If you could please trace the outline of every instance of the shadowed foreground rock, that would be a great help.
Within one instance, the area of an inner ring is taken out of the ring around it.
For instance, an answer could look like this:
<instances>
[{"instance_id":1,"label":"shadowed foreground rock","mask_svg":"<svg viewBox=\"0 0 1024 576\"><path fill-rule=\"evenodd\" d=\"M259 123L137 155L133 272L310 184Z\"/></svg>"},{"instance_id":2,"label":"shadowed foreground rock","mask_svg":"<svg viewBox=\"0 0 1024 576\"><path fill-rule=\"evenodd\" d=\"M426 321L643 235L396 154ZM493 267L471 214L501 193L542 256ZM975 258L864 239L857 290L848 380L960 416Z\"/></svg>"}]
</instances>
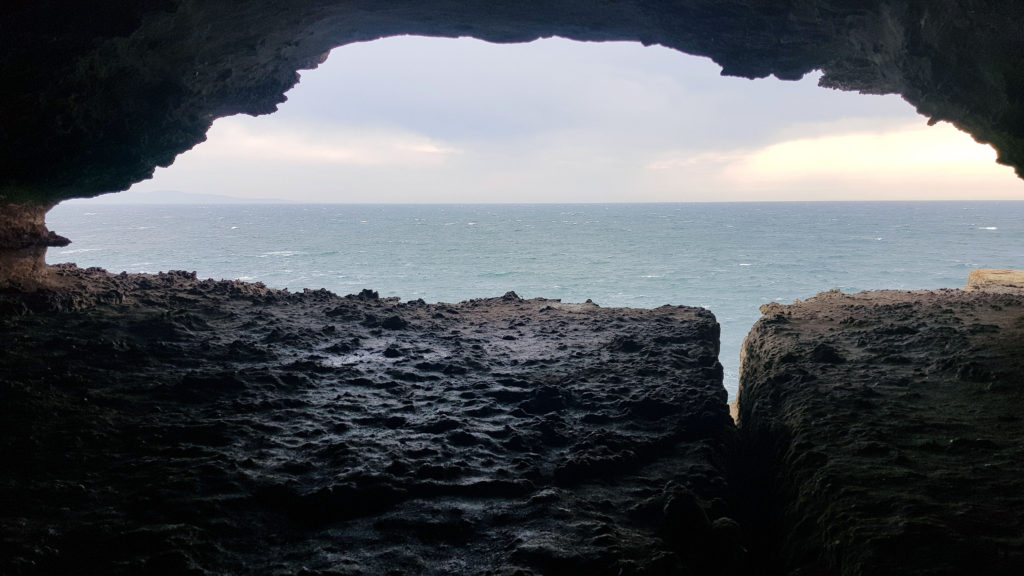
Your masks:
<instances>
[{"instance_id":1,"label":"shadowed foreground rock","mask_svg":"<svg viewBox=\"0 0 1024 576\"><path fill-rule=\"evenodd\" d=\"M64 265L53 270L58 289L30 294L0 295L0 573L337 574L612 574L721 573L737 569L744 558L738 528L726 503L724 453L735 432L727 414L718 354L718 324L707 310L678 307L632 310L505 297L450 305L380 299L372 292L342 298L321 290L292 294L247 283L200 281L190 274L116 275Z\"/></svg>"},{"instance_id":2,"label":"shadowed foreground rock","mask_svg":"<svg viewBox=\"0 0 1024 576\"><path fill-rule=\"evenodd\" d=\"M1020 408L1024 399L1024 290L980 286L980 274L974 291L827 293L791 306L767 305L744 346L739 404L740 432L745 448L751 524L744 527L767 536L757 553L774 559L778 572L793 574L1024 574L1024 423Z\"/></svg>"}]
</instances>

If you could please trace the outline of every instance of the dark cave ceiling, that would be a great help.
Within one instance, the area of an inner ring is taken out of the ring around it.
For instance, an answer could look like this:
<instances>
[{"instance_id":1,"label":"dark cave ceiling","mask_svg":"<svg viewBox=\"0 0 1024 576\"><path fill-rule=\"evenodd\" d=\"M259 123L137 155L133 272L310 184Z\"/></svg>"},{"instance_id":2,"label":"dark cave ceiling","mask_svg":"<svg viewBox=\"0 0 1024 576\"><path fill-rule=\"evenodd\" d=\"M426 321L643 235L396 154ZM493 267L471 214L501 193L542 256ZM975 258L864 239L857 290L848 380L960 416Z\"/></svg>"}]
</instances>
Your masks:
<instances>
[{"instance_id":1,"label":"dark cave ceiling","mask_svg":"<svg viewBox=\"0 0 1024 576\"><path fill-rule=\"evenodd\" d=\"M297 70L315 68L330 49L345 44L404 34L449 37L470 36L493 42L524 42L551 35L586 41L630 40L658 44L715 60L727 75L796 79L813 70L823 70L823 86L868 93L898 93L933 121L946 120L999 150L999 161L1024 174L1024 1L993 1L675 0L473 2L466 0L327 1L323 0L114 0L95 5L42 1L8 3L0 17L1 73L5 83L0 95L0 204L45 204L125 189L204 140L213 119L231 114L271 114L298 79Z\"/></svg>"}]
</instances>

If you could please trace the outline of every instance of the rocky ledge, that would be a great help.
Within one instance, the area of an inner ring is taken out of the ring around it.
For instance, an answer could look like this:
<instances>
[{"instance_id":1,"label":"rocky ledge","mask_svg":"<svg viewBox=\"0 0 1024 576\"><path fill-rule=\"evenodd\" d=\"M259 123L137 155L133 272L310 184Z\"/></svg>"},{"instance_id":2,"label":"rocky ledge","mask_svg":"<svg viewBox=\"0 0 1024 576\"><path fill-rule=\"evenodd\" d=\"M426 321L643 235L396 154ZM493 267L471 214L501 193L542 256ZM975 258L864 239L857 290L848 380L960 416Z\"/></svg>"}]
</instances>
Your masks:
<instances>
[{"instance_id":1,"label":"rocky ledge","mask_svg":"<svg viewBox=\"0 0 1024 576\"><path fill-rule=\"evenodd\" d=\"M755 552L784 574L1024 574L1024 481L1019 470L1024 457L1024 290L981 280L1007 274L978 274L973 291L829 293L790 306L768 305L744 345L739 403L739 423L745 450L747 528L767 536Z\"/></svg>"},{"instance_id":2,"label":"rocky ledge","mask_svg":"<svg viewBox=\"0 0 1024 576\"><path fill-rule=\"evenodd\" d=\"M0 295L0 574L210 574L1019 574L1024 573L1024 417L1024 292L1013 273L987 271L972 276L971 291L829 293L789 306L767 305L744 345L737 428L727 414L714 316L706 310L682 307L634 310L506 296L449 305L382 299L370 291L342 298L322 290L292 293L241 282L198 280L194 274L118 275L66 265L54 268L46 290Z\"/></svg>"},{"instance_id":3,"label":"rocky ledge","mask_svg":"<svg viewBox=\"0 0 1024 576\"><path fill-rule=\"evenodd\" d=\"M727 413L718 355L718 326L712 314L698 308L616 309L507 295L453 305L380 299L370 291L343 298L322 290L291 293L240 282L198 280L194 274L116 275L64 265L53 270L54 287L42 292L0 294L0 559L0 573L9 574L412 574L713 574L736 570L744 555L739 530L729 507L724 463L736 430Z\"/></svg>"}]
</instances>

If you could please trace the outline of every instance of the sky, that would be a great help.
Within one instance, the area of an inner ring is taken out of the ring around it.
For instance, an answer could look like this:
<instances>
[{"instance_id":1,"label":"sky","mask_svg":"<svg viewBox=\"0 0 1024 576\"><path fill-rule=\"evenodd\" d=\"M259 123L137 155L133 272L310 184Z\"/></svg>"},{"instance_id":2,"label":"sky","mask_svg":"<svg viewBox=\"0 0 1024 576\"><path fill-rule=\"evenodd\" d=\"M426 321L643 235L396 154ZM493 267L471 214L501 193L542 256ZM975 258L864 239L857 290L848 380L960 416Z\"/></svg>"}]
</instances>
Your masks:
<instances>
[{"instance_id":1,"label":"sky","mask_svg":"<svg viewBox=\"0 0 1024 576\"><path fill-rule=\"evenodd\" d=\"M259 117L239 116L217 119L204 142L126 193L104 197L110 201L156 198L169 192L261 200L376 203L637 202L832 200L910 200L1001 199L1024 200L1024 183L1007 167L995 164L995 151L944 122L932 127L898 96L862 95L820 88L814 73L797 82L724 78L713 61L636 43L582 43L553 38L525 44L497 45L476 40L398 37L336 48L317 70L306 71L277 113Z\"/></svg>"}]
</instances>

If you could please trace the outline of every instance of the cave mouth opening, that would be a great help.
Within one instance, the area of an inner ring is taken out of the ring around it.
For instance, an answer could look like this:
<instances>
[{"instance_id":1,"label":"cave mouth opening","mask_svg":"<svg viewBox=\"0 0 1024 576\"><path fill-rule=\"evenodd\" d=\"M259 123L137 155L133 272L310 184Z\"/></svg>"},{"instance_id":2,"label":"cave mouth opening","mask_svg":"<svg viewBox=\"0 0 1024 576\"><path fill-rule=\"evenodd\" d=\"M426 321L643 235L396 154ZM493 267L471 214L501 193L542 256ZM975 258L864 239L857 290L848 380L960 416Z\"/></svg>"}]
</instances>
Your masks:
<instances>
[{"instance_id":1,"label":"cave mouth opening","mask_svg":"<svg viewBox=\"0 0 1024 576\"><path fill-rule=\"evenodd\" d=\"M995 152L945 123L932 127L897 95L867 95L819 88L820 72L796 81L727 77L713 61L661 46L644 46L635 42L581 42L554 37L521 44L496 44L470 38L400 36L336 47L315 70L307 70L274 114L256 117L238 115L217 119L203 143L177 158L172 168L157 169L155 178L137 183L128 194L171 190L217 194L259 200L356 203L548 203L971 199L1018 199L1020 186L1010 169L994 164Z\"/></svg>"},{"instance_id":2,"label":"cave mouth opening","mask_svg":"<svg viewBox=\"0 0 1024 576\"><path fill-rule=\"evenodd\" d=\"M74 246L50 251L50 263L71 260L116 271L145 272L185 268L206 276L262 281L273 287L326 288L344 294L369 288L406 299L457 301L514 290L522 296L595 301L604 306L656 307L667 303L706 306L720 316L727 389L736 396L740 343L765 302L788 302L830 289L958 287L964 280L958 269L920 281L907 272L884 280L842 266L858 250L864 260L885 261L874 253L890 249L879 230L855 229L835 241L833 223L851 213L841 206L809 212L795 204L756 204L771 201L955 198L969 179L993 172L1016 185L1009 168L995 166L989 150L948 127L930 127L896 96L864 96L817 88L815 75L796 83L722 77L716 64L666 48L627 43L581 43L556 38L519 45L491 44L476 40L400 37L336 48L319 70L306 73L276 114L255 118L240 116L217 120L207 141L125 193L67 203L51 213L51 223L77 240ZM143 207L164 202L191 204L237 203L197 209ZM197 246L184 249L180 238L188 227ZM864 213L858 225L870 227L879 217ZM289 208L267 205L291 200Z\"/></svg>"},{"instance_id":3,"label":"cave mouth opening","mask_svg":"<svg viewBox=\"0 0 1024 576\"><path fill-rule=\"evenodd\" d=\"M504 218L501 221L517 227L510 233L496 230L494 214L505 206L473 205L468 208L476 211L454 217L449 203L434 207L442 213L425 218L422 213L408 214L390 228L375 227L385 210L411 209L409 206L360 205L360 206L310 205L274 205L274 206L247 207L244 211L237 206L208 206L197 209L195 206L160 208L163 211L148 213L136 206L88 208L88 214L83 214L86 226L108 232L115 229L117 234L126 234L127 243L85 244L85 234L75 234L68 227L54 226L79 242L66 250L51 250L51 253L71 254L70 250L80 250L80 256L101 253L110 248L120 248L126 245L143 247L144 265L159 268L153 257L155 250L145 248L153 238L168 234L175 239L173 268L190 258L206 259L198 247L217 247L221 255L246 255L254 262L265 262L268 270L293 274L301 268L294 263L311 252L315 257L354 252L365 269L382 270L397 277L410 276L410 270L420 261L412 257L414 248L419 247L438 254L445 254L441 244L410 241L391 232L398 230L428 229L449 239L468 269L477 273L466 284L481 282L479 261L471 260L482 253L464 249L484 240L500 249L490 251L495 261L511 264L510 255L525 253L517 243L526 235L521 230L551 222L561 231L569 230L573 233L562 237L562 242L548 242L540 247L562 249L557 255L562 259L547 257L534 258L538 262L547 262L555 267L555 273L565 276L566 262L592 269L611 255L621 257L614 268L632 277L638 277L638 272L644 272L630 266L638 261L636 255L656 255L655 264L673 260L667 254L676 256L707 255L713 270L721 267L723 284L701 287L700 295L736 295L737 277L755 277L760 288L766 289L777 297L786 298L775 291L784 285L798 292L798 298L822 289L823 285L842 283L841 276L833 276L831 265L857 282L877 282L887 287L900 287L901 278L910 278L917 288L922 283L949 283L949 277L956 285L963 285L963 271L995 261L1001 266L1021 258L1011 249L1015 239L1023 237L1024 214L1020 213L1021 203L934 203L862 204L862 203L805 204L805 203L690 204L640 204L640 214L632 214L630 225L622 225L621 215L608 216L619 205L544 204L541 208L553 208L556 212L546 212L530 217ZM227 556L217 542L225 532L217 514L206 514L206 506L227 506L229 512L237 511L239 487L253 498L244 498L241 504L258 506L259 516L246 528L241 537L232 540L251 552L255 547L262 554L280 543L280 525L273 521L290 513L301 522L303 516L311 516L315 523L322 522L325 515L329 522L334 514L343 519L352 510L345 505L354 500L371 502L379 497L390 506L404 492L379 481L379 475L361 474L347 478L336 473L348 469L350 461L355 467L369 462L382 466L389 464L389 458L371 456L357 447L350 449L348 446L337 443L337 434L345 428L323 428L321 421L308 428L303 426L292 427L296 435L297 443L281 445L287 461L294 446L310 446L309 429L319 434L326 450L316 450L327 458L339 458L322 474L317 467L276 466L276 459L272 451L264 464L259 464L254 478L251 458L226 461L228 466L223 469L229 473L226 477L212 474L210 467L198 464L225 462L218 452L225 446L242 445L224 441L224 425L247 427L252 423L251 404L239 404L246 413L228 424L219 411L210 413L220 420L213 427L183 428L182 424L191 422L172 410L161 411L162 415L128 406L120 398L94 397L87 406L81 401L82 373L67 369L72 367L61 358L48 363L48 354L60 351L51 335L60 333L53 329L48 336L35 342L23 339L16 344L38 345L37 349L45 353L20 354L21 359L40 368L36 371L43 383L48 380L64 385L74 397L74 402L64 402L64 408L85 416L76 420L52 418L55 421L73 424L81 421L84 431L71 429L66 439L81 443L81 438L88 442L104 443L110 438L118 449L125 437L152 441L159 451L156 457L124 459L124 451L116 455L124 467L110 468L108 458L87 458L88 452L67 449L60 436L51 444L40 444L33 433L25 444L31 451L33 462L53 463L53 466L45 466L49 470L65 472L70 469L73 473L70 476L48 475L50 493L57 498L38 498L44 493L33 476L14 469L20 489L11 491L11 501L31 505L34 500L46 507L38 507L40 519L48 516L54 519L49 525L62 527L61 530L47 530L45 541L55 544L40 548L40 536L44 530L23 531L24 538L10 547L16 562L38 558L39 551L72 551L58 558L43 559L61 566L82 566L82 560L98 562L76 552L102 549L110 554L117 546L96 546L96 543L123 542L123 536L137 534L136 531L127 532L121 516L112 516L109 511L124 512L124 517L131 521L152 519L160 527L158 532L150 532L147 526L139 546L146 548L142 557L132 559L132 564L120 562L120 566L147 566L148 568L171 559L184 569L203 566L208 560L211 566L220 566ZM190 369L187 377L177 378L182 368L189 368L184 354L171 354L150 366L163 375L172 374L166 392L171 395L179 395L185 406L195 406L196 391L205 386L222 387L228 397L235 395L240 383L238 373L202 374L202 368ZM667 513L670 520L696 510L700 525L705 527L714 516L700 517L701 500L687 494L686 490L664 482L660 475L653 475L656 484L643 494L654 494L655 497L646 501L655 517L659 511ZM168 435L150 426L129 426L116 429L116 436L89 434L88 425L110 425L106 418L95 418L96 411L106 406L151 421L156 418L167 424ZM92 359L99 360L103 366L116 366L119 359L129 357L121 339L107 339L79 330L76 335L82 340L82 349ZM80 497L88 497L93 509L99 512L112 528L86 524L85 529L68 530L64 519L70 489ZM467 522L471 528L476 516L462 514L460 508L453 508L458 514L448 514L439 509L441 521L421 524L421 532L435 535L440 527L453 541L464 541ZM604 242L591 242L594 237L578 234L580 230L594 232L594 227L586 228L596 220L600 223L616 222L614 241L626 235L624 232L641 232L646 235L646 242L639 243L639 252L632 252L622 243L609 241L607 231L598 235ZM162 323L168 325L189 346L209 344L192 337L188 330L178 329L196 326L196 319L183 310L184 314L164 314L163 311L157 310ZM470 488L509 493L518 503L511 506L502 505L503 516L499 527L503 536L509 533L503 512L520 508L523 496L530 495L531 487L524 493L520 484L473 484ZM800 536L800 531L766 521L763 526L739 523L745 530L756 529L755 538L767 536L765 547L775 538L788 541ZM179 483L188 495L182 500L152 497L166 481L186 471L199 475L194 482ZM515 549L530 558L556 561L563 559L557 555L543 554L561 539L531 539ZM598 513L606 517L610 513L635 511L631 506L619 505L615 501L592 498L593 492L586 492L581 500L586 510L593 510L592 503L603 504ZM531 497L529 505L548 510L562 508L552 503L558 503L561 487L537 493L537 499ZM717 476L710 476L693 466L675 465L670 467L718 487L726 486ZM94 490L94 480L116 472L111 477L115 481L130 484L124 492L118 490ZM331 529L324 540L312 541L317 555L322 551L337 552L338 532ZM74 466L95 463L103 468L98 476L84 475L88 489L82 489L76 477L82 469ZM593 525L559 520L550 524L552 537L565 534L564 528L582 527L588 530ZM278 430L276 427L254 427L253 443L245 443L246 449L264 446L268 430ZM289 393L295 385L302 385L302 375L288 381L267 382L269 388ZM267 229L260 230L255 226L260 222L288 224L286 234L268 233ZM503 285L515 278L515 270L498 270L490 277ZM794 451L789 454L813 467L821 458L803 458L805 455L820 457L822 452L811 453ZM317 247L314 253L297 244L308 240L329 241L329 248ZM563 247L597 246L600 250L591 250L588 259L579 254L566 251ZM731 241L746 252L729 259L723 248ZM539 390L539 409L556 399L547 393L547 385ZM921 54L913 36L908 39L911 45L901 45L897 50ZM428 457L436 457L443 465L453 464L451 459L442 451L433 451ZM608 278L596 277L582 285L590 292ZM199 551L193 556L191 547L182 552L182 543L196 541L205 552ZM637 492L610 485L609 495L637 494ZM602 533L601 538L587 541L607 551L607 533ZM813 139L810 148L796 148L796 151L819 152L825 148ZM985 452L976 443L959 444L959 450ZM728 556L720 552L721 547L694 546L712 551L718 561ZM163 502L173 509L165 516L151 504ZM810 428L828 433L818 422L806 422L804 416L813 412L799 413ZM333 485L325 489L321 479L337 485L341 480L353 480L336 491ZM425 544L433 551L448 549L432 538ZM300 557L294 548L282 551L290 563ZM432 430L444 434L450 424L438 418L439 421L430 423L441 426ZM223 248L228 245L226 234L234 234L236 253ZM368 488L365 500L362 493L347 490L353 483ZM79 540L51 539L62 534L90 536ZM369 434L380 435L377 417L366 430ZM273 416L290 418L291 413L273 406ZM639 273L645 281L662 282L654 273ZM628 338L619 341L624 352L636 347ZM869 492L877 485L877 475L870 476L865 486ZM327 231L352 231L351 237L340 235L327 238ZM812 551L834 549L812 540ZM805 382L803 374L795 374L790 384L801 385ZM56 218L61 209L79 209L70 202L51 213ZM64 325L63 318L57 318L59 329L68 333L74 328ZM272 340L281 340L270 325L264 325ZM620 364L626 371L643 374L632 364ZM851 415L856 422L861 423L862 405ZM268 240L270 247L264 251L255 243L257 240ZM61 382L52 376L63 368L67 377ZM384 565L394 568L394 556L383 557ZM183 511L203 523L212 520L209 524L198 524L198 530ZM735 533L736 522L717 525ZM211 490L215 498L207 498L194 489ZM409 524L393 525L396 531L409 532ZM840 544L840 549L860 550L854 538L850 547ZM35 511L24 513L18 510L20 518L36 518ZM380 539L389 549L394 549L395 539ZM769 502L759 491L754 499L758 504ZM128 282L147 282L151 277L131 277ZM318 483L311 486L309 482L296 485L291 479L312 480ZM169 458L167 451L160 450L165 441L174 450ZM718 305L710 305L722 320L725 315ZM215 230L225 233L223 237L211 239L210 232ZM141 481L137 472L143 471L153 483ZM317 217L330 226L310 226ZM42 394L52 395L53 387L39 387ZM794 558L802 562L810 557L808 554L794 554ZM933 524L925 524L926 536L931 538ZM736 213L739 208L750 209L745 218ZM187 294L170 294L170 297L184 296L177 303L187 302ZM36 427L13 427L21 431L35 432ZM358 248L372 246L377 252L360 252ZM322 294L313 292L300 298L319 298ZM702 492L699 498L712 503L712 497ZM164 541L168 547L154 547L151 542ZM299 364L289 366L297 372L307 367ZM140 390L151 391L150 382L144 382ZM835 174L825 176L827 183L836 181ZM778 156L769 157L768 168L781 165L770 161ZM798 288L792 283L795 279L807 283ZM234 345L223 339L219 344L226 348ZM585 211L595 206L597 218ZM437 484L432 484L430 494L437 494ZM708 227L696 230L695 223L702 223ZM763 469L775 470L770 460ZM270 522L261 528L261 519L269 518ZM422 509L414 509L415 516L422 517ZM340 402L341 405L359 405L359 402ZM937 502L937 507L948 507L948 502ZM657 233L652 230L654 224L662 225ZM447 284L456 284L460 282L449 277ZM300 278L302 285L309 285L308 278ZM907 539L900 537L895 542L899 546ZM671 381L660 389L673 389ZM834 436L849 437L846 430ZM49 415L51 410L40 410L38 414ZM886 418L890 422L899 422L902 418ZM314 269L318 273L330 273L330 270ZM723 262L731 262L735 267L724 267ZM150 448L144 449L147 456L154 454ZM380 390L384 394L390 394L390 387ZM722 513L720 498L716 515ZM823 517L813 513L802 518ZM67 455L70 453L78 457L68 461ZM380 263L396 264L385 269ZM811 479L814 486L827 486ZM859 533L872 535L874 532L861 530ZM262 381L251 389L263 388ZM953 63L959 60L952 56L947 60ZM116 282L116 276L102 275ZM687 378L674 379L675 382L686 382ZM119 294L115 289L110 296L116 298ZM281 26L293 25L283 19ZM234 283L220 283L220 285L240 286ZM824 505L834 507L830 498ZM396 426L407 421L403 418L396 422ZM14 487L15 483L5 482L6 487ZM763 276L752 275L751 272L763 272ZM710 355L690 355L710 359ZM912 17L913 23L926 22ZM437 269L427 270L436 277ZM793 153L793 147L780 151ZM979 334L989 333L989 330L977 330ZM472 497L475 506L479 492ZM190 505L193 502L201 503L199 508ZM703 573L713 573L711 570L695 570ZM914 498L921 491L912 489ZM670 426L677 429L679 423L673 422ZM982 55L971 43L965 43ZM932 452L932 444L923 448ZM765 478L767 486L774 478ZM152 402L152 395L142 400ZM733 545L743 541L733 538ZM119 324L116 329L123 330L126 327ZM734 6L725 3L727 11ZM410 207L419 213L421 207ZM620 467L612 460L612 468ZM438 436L443 443L447 436ZM262 465L266 474L259 474ZM843 258L831 258L839 253ZM442 416L439 412L427 416ZM139 516L138 509L147 513ZM676 289L674 295L684 294ZM685 273L691 270L680 266ZM361 285L367 280L357 279ZM762 478L752 473L751 478ZM910 90L920 86L909 85ZM952 276L943 276L952 270ZM209 534L210 540L201 540ZM851 224L859 219L860 225ZM218 497L226 492L227 498ZM772 42L782 47L782 42ZM391 437L385 430L384 437ZM898 526L903 527L902 517ZM850 58L843 52L842 58ZM887 318L881 318L881 322L887 322ZM409 255L400 259L395 256ZM420 444L413 447L419 451ZM251 544L261 543L257 548ZM920 503L912 498L911 503ZM716 543L729 542L723 539ZM684 302L684 303L702 303L702 302Z\"/></svg>"}]
</instances>

